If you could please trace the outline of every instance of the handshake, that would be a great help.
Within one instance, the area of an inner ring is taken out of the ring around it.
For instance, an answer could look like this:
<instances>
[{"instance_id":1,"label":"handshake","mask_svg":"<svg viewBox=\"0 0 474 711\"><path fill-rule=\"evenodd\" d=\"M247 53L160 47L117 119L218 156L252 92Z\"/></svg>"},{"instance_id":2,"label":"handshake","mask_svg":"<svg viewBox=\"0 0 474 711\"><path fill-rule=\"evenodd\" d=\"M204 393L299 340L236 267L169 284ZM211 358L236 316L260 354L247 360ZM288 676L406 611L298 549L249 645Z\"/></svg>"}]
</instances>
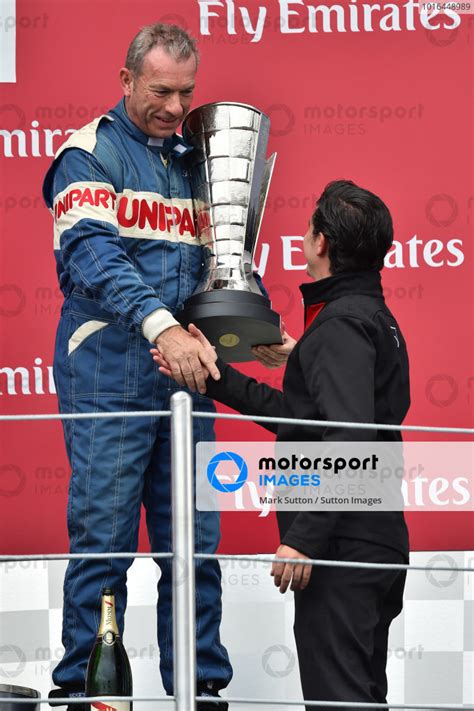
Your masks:
<instances>
[{"instance_id":1,"label":"handshake","mask_svg":"<svg viewBox=\"0 0 474 711\"><path fill-rule=\"evenodd\" d=\"M182 326L173 326L162 332L156 341L156 347L150 350L154 361L158 364L160 372L173 379L181 386L186 386L193 392L206 393L206 379L211 376L216 381L220 379L220 373L216 364L217 356L215 349L201 331L194 324L190 324L187 332ZM276 551L270 574L282 594L289 590L305 590L310 580L312 569L311 565L305 565L303 561L309 559L302 552L287 545L281 544ZM282 344L256 346L251 349L256 360L267 367L274 368L281 366L286 362L296 342L286 331L283 324L282 329Z\"/></svg>"},{"instance_id":2,"label":"handshake","mask_svg":"<svg viewBox=\"0 0 474 711\"><path fill-rule=\"evenodd\" d=\"M182 326L172 326L161 333L156 340L156 347L150 350L153 360L158 364L160 372L175 380L180 386L186 386L193 392L206 393L206 381L209 376L218 381L221 375L216 364L217 356L215 349L202 332L194 324L190 324L187 332ZM256 346L251 349L256 360L268 368L276 368L285 364L296 342L286 331L282 324L282 344Z\"/></svg>"}]
</instances>

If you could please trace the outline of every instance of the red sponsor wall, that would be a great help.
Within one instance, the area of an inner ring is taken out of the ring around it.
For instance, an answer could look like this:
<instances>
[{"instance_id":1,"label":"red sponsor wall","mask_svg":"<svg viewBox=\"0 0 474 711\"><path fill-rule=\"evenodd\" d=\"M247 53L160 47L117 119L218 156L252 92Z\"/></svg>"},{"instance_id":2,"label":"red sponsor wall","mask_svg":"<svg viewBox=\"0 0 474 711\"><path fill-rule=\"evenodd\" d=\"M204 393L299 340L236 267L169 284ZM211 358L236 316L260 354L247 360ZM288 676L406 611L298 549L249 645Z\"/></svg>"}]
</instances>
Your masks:
<instances>
[{"instance_id":1,"label":"red sponsor wall","mask_svg":"<svg viewBox=\"0 0 474 711\"><path fill-rule=\"evenodd\" d=\"M177 22L198 38L202 56L194 105L226 99L256 105L272 118L269 152L279 152L256 257L274 304L294 337L302 333L302 310L297 286L306 279L300 241L316 200L328 180L347 177L381 195L394 216L396 239L383 274L387 302L406 334L411 362L412 404L406 424L472 426L472 231L473 211L472 164L472 16L449 11L421 19L416 3L373 5L352 0L328 7L301 1L198 2L194 0L17 1L15 20L1 25L1 33L16 32L16 82L0 84L1 225L0 308L0 406L2 414L56 412L56 402L49 373L53 355L54 336L62 299L56 283L50 217L41 200L41 182L53 154L70 132L113 106L120 97L118 74L131 39L140 26L157 21ZM1 423L0 480L0 537L2 552L67 551L66 504L69 472L58 422ZM474 549L473 519L469 513L408 514L413 549ZM235 552L273 550L277 541L275 520L252 513L223 515L222 550ZM218 422L218 437L231 440L266 439L271 435L255 425ZM278 387L283 373L247 363L242 369ZM447 437L417 433L407 438L441 440Z\"/></svg>"}]
</instances>

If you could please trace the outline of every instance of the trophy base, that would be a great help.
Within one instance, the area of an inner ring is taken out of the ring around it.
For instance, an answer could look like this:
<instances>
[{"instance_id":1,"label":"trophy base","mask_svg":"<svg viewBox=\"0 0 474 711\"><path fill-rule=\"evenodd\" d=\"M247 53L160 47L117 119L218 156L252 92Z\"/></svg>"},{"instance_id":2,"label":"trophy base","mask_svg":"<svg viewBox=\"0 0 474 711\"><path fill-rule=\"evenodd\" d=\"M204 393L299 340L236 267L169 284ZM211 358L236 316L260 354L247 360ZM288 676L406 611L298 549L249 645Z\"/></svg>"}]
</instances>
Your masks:
<instances>
[{"instance_id":1,"label":"trophy base","mask_svg":"<svg viewBox=\"0 0 474 711\"><path fill-rule=\"evenodd\" d=\"M199 293L186 300L183 310L175 317L186 328L191 322L201 330L216 349L218 356L226 362L243 362L255 360L251 350L251 346L260 345L281 344L280 316L270 308L270 302L266 297L250 292L224 290Z\"/></svg>"}]
</instances>

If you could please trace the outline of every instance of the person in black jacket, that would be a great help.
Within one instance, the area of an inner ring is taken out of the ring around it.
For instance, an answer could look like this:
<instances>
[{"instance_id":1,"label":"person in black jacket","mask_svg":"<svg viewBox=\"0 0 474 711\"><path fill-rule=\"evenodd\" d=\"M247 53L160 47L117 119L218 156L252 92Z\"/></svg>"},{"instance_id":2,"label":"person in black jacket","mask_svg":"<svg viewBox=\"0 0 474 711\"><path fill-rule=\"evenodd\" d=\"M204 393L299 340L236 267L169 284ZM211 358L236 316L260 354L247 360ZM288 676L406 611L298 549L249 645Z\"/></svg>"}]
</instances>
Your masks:
<instances>
[{"instance_id":1,"label":"person in black jacket","mask_svg":"<svg viewBox=\"0 0 474 711\"><path fill-rule=\"evenodd\" d=\"M305 331L292 351L286 366L282 392L246 376L217 358L221 380L206 379L207 395L245 414L363 423L401 424L410 405L408 359L405 341L396 320L384 302L380 272L394 236L390 212L380 198L348 181L333 181L322 193L303 241L308 273L315 281L301 285L305 310ZM389 625L401 611L406 571L283 564L276 561L271 568L275 583L283 593L290 587L295 593L295 634L304 699L311 700L386 703L387 686L386 667ZM316 558L383 563L407 563L409 558L408 535L403 512L277 511L280 542L275 558ZM281 441L369 441L402 440L398 431L264 424ZM191 333L211 351L211 346L197 328L190 326ZM163 373L171 373L157 350L152 352ZM255 350L262 358L271 357L273 347L260 346Z\"/></svg>"}]
</instances>

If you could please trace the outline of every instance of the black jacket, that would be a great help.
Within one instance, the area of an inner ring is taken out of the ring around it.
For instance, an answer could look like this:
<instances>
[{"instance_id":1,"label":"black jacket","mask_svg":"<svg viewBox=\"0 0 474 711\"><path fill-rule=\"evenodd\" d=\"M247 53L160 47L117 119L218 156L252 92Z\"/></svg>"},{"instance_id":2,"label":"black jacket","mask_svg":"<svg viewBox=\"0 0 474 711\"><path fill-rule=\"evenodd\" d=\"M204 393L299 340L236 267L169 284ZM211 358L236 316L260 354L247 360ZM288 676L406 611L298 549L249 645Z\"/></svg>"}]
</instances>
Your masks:
<instances>
[{"instance_id":1,"label":"black jacket","mask_svg":"<svg viewBox=\"0 0 474 711\"><path fill-rule=\"evenodd\" d=\"M284 376L282 392L246 376L220 360L217 364L222 376L219 382L207 379L207 392L209 396L245 414L339 421L397 424L402 423L410 404L408 359L405 342L398 325L384 301L379 272L368 271L340 274L301 286L305 307L307 328L289 357ZM323 557L330 538L349 538L371 541L391 547L401 552L408 558L408 534L402 512L277 512L281 541L311 557ZM283 441L385 441L402 439L399 432L261 423Z\"/></svg>"}]
</instances>

